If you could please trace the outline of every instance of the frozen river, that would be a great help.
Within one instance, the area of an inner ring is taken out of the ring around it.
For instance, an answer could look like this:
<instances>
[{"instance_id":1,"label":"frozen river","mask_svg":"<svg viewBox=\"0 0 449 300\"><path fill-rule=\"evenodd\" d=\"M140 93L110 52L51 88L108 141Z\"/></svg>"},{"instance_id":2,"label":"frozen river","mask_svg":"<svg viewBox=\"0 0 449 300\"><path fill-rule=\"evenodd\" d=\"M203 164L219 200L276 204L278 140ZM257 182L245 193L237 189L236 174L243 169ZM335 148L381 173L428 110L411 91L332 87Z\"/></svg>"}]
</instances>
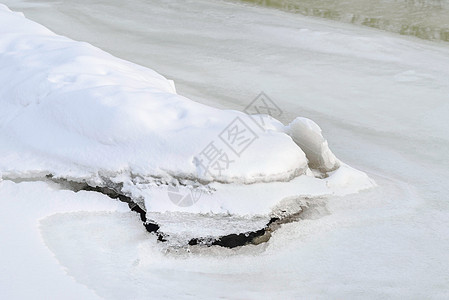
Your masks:
<instances>
[{"instance_id":1,"label":"frozen river","mask_svg":"<svg viewBox=\"0 0 449 300\"><path fill-rule=\"evenodd\" d=\"M47 240L49 247L71 276L103 297L185 296L198 295L237 298L290 298L297 297L352 298L357 297L380 298L447 298L449 294L449 195L449 162L449 44L432 42L364 27L307 17L270 8L225 1L21 1L3 0L5 4L60 34L95 45L119 57L152 68L175 82L179 94L216 107L243 110L259 92L264 91L284 112L282 121L287 122L298 116L310 117L322 127L332 149L341 160L368 173L378 184L378 188L347 197L328 199L327 208L330 214L318 219L289 224L278 230L266 247L236 251L227 250L194 254L187 258L160 254L155 248L146 244L135 245L115 243L93 247L87 237L79 235L73 237L89 256L83 265L74 259L74 250L62 241ZM144 262L138 268L129 266L137 257ZM58 230L50 226L47 232ZM109 217L102 216L93 223ZM66 226L85 226L79 223Z\"/></svg>"},{"instance_id":2,"label":"frozen river","mask_svg":"<svg viewBox=\"0 0 449 300\"><path fill-rule=\"evenodd\" d=\"M323 18L376 28L406 35L416 36L424 39L449 41L449 1L445 0L354 0L350 1L336 0L246 0L246 2L254 3L304 15Z\"/></svg>"}]
</instances>

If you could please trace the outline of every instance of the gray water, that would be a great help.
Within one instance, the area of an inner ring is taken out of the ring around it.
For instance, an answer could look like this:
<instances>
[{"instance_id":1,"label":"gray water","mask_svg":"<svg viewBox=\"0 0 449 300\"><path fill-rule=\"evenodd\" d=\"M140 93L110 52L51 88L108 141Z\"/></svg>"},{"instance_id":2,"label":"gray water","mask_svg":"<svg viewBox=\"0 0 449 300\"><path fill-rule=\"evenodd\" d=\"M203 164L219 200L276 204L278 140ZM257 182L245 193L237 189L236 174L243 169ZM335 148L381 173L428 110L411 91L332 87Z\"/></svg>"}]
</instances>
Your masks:
<instances>
[{"instance_id":1,"label":"gray water","mask_svg":"<svg viewBox=\"0 0 449 300\"><path fill-rule=\"evenodd\" d=\"M362 25L406 35L410 35L429 40L434 40L449 41L449 0L243 0L243 2L247 2L309 16L324 18L353 24Z\"/></svg>"}]
</instances>

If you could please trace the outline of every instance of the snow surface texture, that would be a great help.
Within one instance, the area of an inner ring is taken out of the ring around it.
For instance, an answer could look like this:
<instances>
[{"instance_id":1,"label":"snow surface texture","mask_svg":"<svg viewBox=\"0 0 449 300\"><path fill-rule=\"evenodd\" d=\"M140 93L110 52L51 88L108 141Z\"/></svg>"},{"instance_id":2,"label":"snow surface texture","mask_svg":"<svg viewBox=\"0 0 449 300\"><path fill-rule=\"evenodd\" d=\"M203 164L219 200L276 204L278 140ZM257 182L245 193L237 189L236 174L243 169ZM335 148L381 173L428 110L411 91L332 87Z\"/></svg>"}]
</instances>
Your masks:
<instances>
[{"instance_id":1,"label":"snow surface texture","mask_svg":"<svg viewBox=\"0 0 449 300\"><path fill-rule=\"evenodd\" d=\"M282 120L286 123L300 115L315 119L326 134L332 149L339 158L369 173L377 182L378 188L342 197L329 197L327 203L328 215L282 226L265 245L244 247L233 250L214 247L179 257L160 253L160 244L143 233L143 228L136 218L124 219L121 214L96 212L82 213L74 206L85 201L88 210L93 200L84 192L78 195L65 191L52 191L44 184L29 183L13 184L6 180L0 183L0 200L2 204L0 253L12 253L2 256L0 266L8 266L0 275L0 299L45 298L88 298L86 286L101 297L111 299L188 299L194 298L255 299L349 299L449 299L449 259L449 217L447 156L449 144L449 102L449 46L396 36L388 33L222 1L146 0L137 1L105 0L90 1L6 0L9 6L57 32L77 40L85 40L122 58L153 68L175 80L180 93L203 103L242 110L261 89L271 96L284 111ZM40 220L33 219L34 210L54 205L67 198L74 200L58 213L69 212ZM112 205L109 199L104 198L105 205Z\"/></svg>"},{"instance_id":2,"label":"snow surface texture","mask_svg":"<svg viewBox=\"0 0 449 300\"><path fill-rule=\"evenodd\" d=\"M77 212L79 218L100 212L105 215L116 215L129 220L128 228L134 226L135 231L145 235L145 230L126 204L112 200L106 196L97 193L81 192L76 194L70 191L60 191L57 186L42 182L28 182L16 183L5 180L0 182L0 198L2 205L0 212L1 225L0 230L0 299L7 299L96 299L100 298L92 291L68 277L65 271L48 250L40 233L40 221L49 216ZM64 239L68 241L72 239L74 231L66 231ZM75 247L86 248L78 243Z\"/></svg>"},{"instance_id":3,"label":"snow surface texture","mask_svg":"<svg viewBox=\"0 0 449 300\"><path fill-rule=\"evenodd\" d=\"M374 183L365 174L339 163L328 147L319 127L309 119L299 118L286 127L273 118L263 116L263 123L239 111L220 110L197 103L176 94L173 83L152 70L118 59L90 45L56 35L45 28L2 6L0 13L0 68L0 99L2 107L0 114L0 169L6 178L28 178L46 175L85 182L97 186L111 185L135 199L144 199L147 210L156 212L175 211L210 213L232 213L244 215L269 214L274 206L284 198L307 195L345 194L372 187ZM210 183L201 200L188 206L172 202L166 186L181 184L183 189L203 188L204 183ZM308 167L324 172L333 171L327 179L316 178ZM209 157L218 157L219 165L212 165L206 161Z\"/></svg>"},{"instance_id":4,"label":"snow surface texture","mask_svg":"<svg viewBox=\"0 0 449 300\"><path fill-rule=\"evenodd\" d=\"M252 122L245 114L235 111L222 111L196 103L176 94L169 81L153 71L116 58L88 44L73 41L56 35L41 26L7 10L3 6L2 10L0 32L2 39L0 46L2 72L0 93L2 108L0 117L1 135L9 149L4 150L0 166L6 175L20 171L24 173L51 173L57 176L67 176L91 178L101 172L109 176L126 172L145 177L163 177L196 178L229 182L244 182L285 180L304 173L307 163L304 153L295 144L288 135L274 131L260 131L252 147L248 147L236 163L218 173L203 173L198 171L193 159L237 117L246 123ZM19 149L16 158L6 151Z\"/></svg>"}]
</instances>

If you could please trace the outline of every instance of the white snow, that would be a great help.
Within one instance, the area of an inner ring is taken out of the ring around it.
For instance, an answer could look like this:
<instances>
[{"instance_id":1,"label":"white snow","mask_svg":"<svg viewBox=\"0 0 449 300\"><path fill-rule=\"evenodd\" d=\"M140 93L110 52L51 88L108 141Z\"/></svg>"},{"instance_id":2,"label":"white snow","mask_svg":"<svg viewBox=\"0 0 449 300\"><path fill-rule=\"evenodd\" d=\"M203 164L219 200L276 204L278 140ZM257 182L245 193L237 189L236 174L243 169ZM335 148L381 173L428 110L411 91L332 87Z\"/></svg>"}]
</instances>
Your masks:
<instances>
[{"instance_id":1,"label":"white snow","mask_svg":"<svg viewBox=\"0 0 449 300\"><path fill-rule=\"evenodd\" d=\"M247 124L251 122L248 116L236 111L222 111L196 103L176 94L168 80L153 71L116 58L88 44L77 42L58 36L18 14L12 13L2 6L0 19L1 83L0 97L2 106L0 121L2 143L0 166L5 176L20 173L50 173L56 176L92 179L100 173L111 175L128 172L144 177L161 177L168 176L194 178L232 182L251 182L261 178L268 180L282 180L303 173L307 164L304 154L287 135L277 132L259 131L257 140L243 153L238 162L216 174L210 173L204 174L198 171L193 159L237 117ZM261 154L269 159L260 160Z\"/></svg>"},{"instance_id":2,"label":"white snow","mask_svg":"<svg viewBox=\"0 0 449 300\"><path fill-rule=\"evenodd\" d=\"M46 174L97 185L105 185L107 180L124 186L124 190L136 199L143 198L148 210L157 212L172 211L268 215L273 207L284 198L306 195L344 194L373 186L373 182L363 173L346 167L336 171L339 175L360 178L351 186L349 179L344 182L345 189L331 179L321 180L308 171L308 161L300 146L307 150L310 168L331 171L337 168L336 159L330 151L318 126L307 128L299 126L296 120L287 130L274 118L265 118L261 124L242 112L216 109L194 102L176 94L172 83L154 71L116 58L90 45L59 36L3 6L0 12L0 52L1 80L0 95L0 168L5 178L41 177ZM218 181L210 184L211 191L192 206L182 207L171 202L167 190L167 184L176 184L179 179ZM218 156L219 166L211 165L206 173L207 158ZM164 183L155 188L155 179ZM269 185L253 184L267 181ZM244 134L237 137L236 132Z\"/></svg>"},{"instance_id":3,"label":"white snow","mask_svg":"<svg viewBox=\"0 0 449 300\"><path fill-rule=\"evenodd\" d=\"M287 127L286 131L301 148L305 153L309 163L308 162L310 168L317 169L326 172L333 171L339 167L339 163L337 159L330 149L327 142L322 135L322 130L316 123L309 119L298 117Z\"/></svg>"},{"instance_id":4,"label":"white snow","mask_svg":"<svg viewBox=\"0 0 449 300\"><path fill-rule=\"evenodd\" d=\"M395 36L388 33L222 1L84 1L6 0L10 6L25 11L26 15L61 34L92 43L118 56L153 68L175 80L178 93L214 106L242 109L263 89L285 111L281 121L287 123L301 114L318 122L337 157L366 172L377 181L377 188L346 196L328 196L321 199L329 213L280 227L266 245L244 247L232 250L215 247L204 249L191 248L191 253L161 253L161 244L144 234L138 220L98 211L90 213L75 212L71 206L55 215L44 213L40 222L41 240L29 235L14 234L14 227L23 225L11 212L18 208L9 198L29 208L32 201L41 206L50 193L45 185L12 184L7 179L0 183L0 200L2 204L2 220L0 230L13 223L10 234L0 234L2 245L10 247L0 266L7 265L7 273L1 273L0 298L21 298L39 295L90 296L86 286L102 298L234 298L254 299L269 298L345 298L447 299L449 294L448 256L449 242L448 169L447 165L448 139L449 52L448 45ZM332 173L331 191L359 185L342 173ZM41 261L38 275L21 262ZM28 232L37 233L37 222L31 221ZM88 193L83 193L77 197L92 201ZM64 275L61 266L79 283ZM308 175L294 180L313 180ZM70 234L70 239L58 238Z\"/></svg>"},{"instance_id":5,"label":"white snow","mask_svg":"<svg viewBox=\"0 0 449 300\"><path fill-rule=\"evenodd\" d=\"M230 185L213 182L209 186L213 192L204 192L194 205L185 207L179 206L172 202L165 186L156 186L152 184L135 184L125 185L124 190L137 199L140 197L144 198L147 210L157 212L174 211L196 213L227 213L243 215L269 215L273 208L284 199L304 196L313 197L344 195L357 192L372 187L376 184L364 173L356 170L346 165L342 165L338 170L330 173L328 178L320 179L313 176L299 176L287 182L279 182L257 183L249 185ZM189 187L179 186L179 194L185 194L189 192Z\"/></svg>"},{"instance_id":6,"label":"white snow","mask_svg":"<svg viewBox=\"0 0 449 300\"><path fill-rule=\"evenodd\" d=\"M130 224L136 224L134 230L139 229L143 232L145 230L125 204L97 193L60 191L57 187L43 182L28 182L16 183L4 179L0 184L0 199L2 206L0 213L1 224L0 229L0 299L33 299L37 298L46 299L77 299L81 298L92 299L100 299L95 292L67 276L65 271L48 250L40 234L40 220L44 219L49 216L61 213L76 212L86 215L96 212L101 212L120 216L126 214L131 215ZM69 241L73 232L66 231L65 240Z\"/></svg>"}]
</instances>

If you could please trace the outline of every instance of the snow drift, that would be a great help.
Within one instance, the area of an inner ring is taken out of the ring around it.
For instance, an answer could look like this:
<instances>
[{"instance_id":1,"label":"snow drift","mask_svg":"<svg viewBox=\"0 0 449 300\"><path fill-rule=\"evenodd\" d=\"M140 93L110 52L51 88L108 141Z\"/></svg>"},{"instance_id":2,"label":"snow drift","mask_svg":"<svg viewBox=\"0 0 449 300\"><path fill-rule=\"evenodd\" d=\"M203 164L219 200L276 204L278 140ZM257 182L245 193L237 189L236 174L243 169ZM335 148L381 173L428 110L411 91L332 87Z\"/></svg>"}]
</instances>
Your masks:
<instances>
[{"instance_id":1,"label":"snow drift","mask_svg":"<svg viewBox=\"0 0 449 300\"><path fill-rule=\"evenodd\" d=\"M4 177L34 177L49 175L98 186L109 186L145 203L147 209L156 212L174 211L212 213L267 214L283 199L305 195L345 194L372 186L373 182L363 173L355 170L338 161L330 150L317 125L308 119L298 118L286 127L273 118L264 117L263 125L257 123L250 116L238 111L215 109L195 102L176 94L173 83L154 71L117 58L89 44L62 37L0 5L0 171ZM186 205L174 204L166 186L175 186L181 190L203 189L205 195L199 201ZM203 160L212 157L216 159L213 166Z\"/></svg>"}]
</instances>

